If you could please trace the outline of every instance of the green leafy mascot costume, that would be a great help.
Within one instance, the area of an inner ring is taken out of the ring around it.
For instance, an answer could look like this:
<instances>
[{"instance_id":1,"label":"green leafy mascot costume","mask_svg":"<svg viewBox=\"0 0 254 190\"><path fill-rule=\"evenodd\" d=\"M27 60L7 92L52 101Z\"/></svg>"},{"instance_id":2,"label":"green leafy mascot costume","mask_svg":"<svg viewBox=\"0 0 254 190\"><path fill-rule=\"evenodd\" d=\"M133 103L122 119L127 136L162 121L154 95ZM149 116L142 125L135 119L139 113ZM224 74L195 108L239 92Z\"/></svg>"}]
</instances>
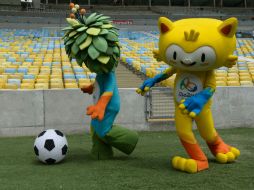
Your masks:
<instances>
[{"instance_id":1,"label":"green leafy mascot costume","mask_svg":"<svg viewBox=\"0 0 254 190\"><path fill-rule=\"evenodd\" d=\"M133 153L138 140L138 136L136 132L130 130L113 124L120 108L120 99L116 79L115 72L120 56L120 48L118 42L118 29L114 27L108 17L101 14L93 13L86 17L85 14L85 9L79 9L79 5L75 5L71 2L70 7L73 12L67 20L69 26L63 29L65 31L64 41L66 52L70 58L70 59L75 58L77 62L81 67L83 63L88 67L91 72L95 72L97 74L96 79L94 84L80 88L85 93L93 94L94 101L95 105L89 106L87 109L87 114L91 116L92 120L91 122L92 142L93 140L92 155L97 159L110 159L113 155L112 147L113 147L127 154Z\"/></svg>"}]
</instances>

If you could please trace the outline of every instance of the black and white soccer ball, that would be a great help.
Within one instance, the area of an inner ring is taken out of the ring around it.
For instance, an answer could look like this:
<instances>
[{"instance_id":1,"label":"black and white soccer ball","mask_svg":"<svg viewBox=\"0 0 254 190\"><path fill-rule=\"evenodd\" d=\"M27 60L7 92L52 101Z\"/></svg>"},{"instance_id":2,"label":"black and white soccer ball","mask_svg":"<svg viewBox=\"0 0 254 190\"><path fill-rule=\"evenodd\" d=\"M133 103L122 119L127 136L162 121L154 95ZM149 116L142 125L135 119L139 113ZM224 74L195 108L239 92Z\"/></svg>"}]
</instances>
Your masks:
<instances>
[{"instance_id":1,"label":"black and white soccer ball","mask_svg":"<svg viewBox=\"0 0 254 190\"><path fill-rule=\"evenodd\" d=\"M34 151L38 159L44 163L48 164L52 164L57 163L61 161L65 158L68 148L68 145L67 140L65 136L61 131L53 129L49 129L40 133L35 140L34 145Z\"/></svg>"}]
</instances>

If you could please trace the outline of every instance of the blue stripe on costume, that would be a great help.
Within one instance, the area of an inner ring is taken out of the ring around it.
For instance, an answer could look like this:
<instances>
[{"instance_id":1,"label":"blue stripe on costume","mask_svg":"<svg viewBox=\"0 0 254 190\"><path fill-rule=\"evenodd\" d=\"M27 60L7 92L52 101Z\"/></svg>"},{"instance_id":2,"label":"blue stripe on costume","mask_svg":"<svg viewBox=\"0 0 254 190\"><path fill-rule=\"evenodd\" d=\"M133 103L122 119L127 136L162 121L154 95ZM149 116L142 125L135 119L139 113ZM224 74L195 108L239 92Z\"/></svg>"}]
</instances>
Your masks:
<instances>
[{"instance_id":1,"label":"blue stripe on costume","mask_svg":"<svg viewBox=\"0 0 254 190\"><path fill-rule=\"evenodd\" d=\"M96 77L96 82L97 82L99 86L100 92L99 96L100 96L105 92L112 92L112 97L107 106L105 112L104 117L102 121L100 121L97 119L92 119L91 124L95 132L98 136L102 138L110 131L116 117L120 109L120 98L116 81L115 72L111 72L107 74L98 74Z\"/></svg>"}]
</instances>

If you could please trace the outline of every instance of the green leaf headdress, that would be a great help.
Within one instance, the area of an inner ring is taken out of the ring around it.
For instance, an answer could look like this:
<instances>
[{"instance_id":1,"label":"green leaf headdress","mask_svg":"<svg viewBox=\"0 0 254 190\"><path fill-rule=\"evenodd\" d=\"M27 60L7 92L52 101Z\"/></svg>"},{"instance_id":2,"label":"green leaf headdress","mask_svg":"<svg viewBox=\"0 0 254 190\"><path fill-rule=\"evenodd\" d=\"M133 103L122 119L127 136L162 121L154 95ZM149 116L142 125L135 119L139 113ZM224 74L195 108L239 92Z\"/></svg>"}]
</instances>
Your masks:
<instances>
[{"instance_id":1,"label":"green leaf headdress","mask_svg":"<svg viewBox=\"0 0 254 190\"><path fill-rule=\"evenodd\" d=\"M95 13L90 14L87 18L85 15L85 9L81 9L79 12L79 5L70 4L73 13L70 14L70 18L66 19L69 24L69 26L61 30L65 31L64 39L65 49L70 59L75 58L77 62L81 67L83 62L89 68L91 72L100 73L107 73L115 69L118 63L120 55L120 48L118 42L118 29L111 24L110 17Z\"/></svg>"}]
</instances>

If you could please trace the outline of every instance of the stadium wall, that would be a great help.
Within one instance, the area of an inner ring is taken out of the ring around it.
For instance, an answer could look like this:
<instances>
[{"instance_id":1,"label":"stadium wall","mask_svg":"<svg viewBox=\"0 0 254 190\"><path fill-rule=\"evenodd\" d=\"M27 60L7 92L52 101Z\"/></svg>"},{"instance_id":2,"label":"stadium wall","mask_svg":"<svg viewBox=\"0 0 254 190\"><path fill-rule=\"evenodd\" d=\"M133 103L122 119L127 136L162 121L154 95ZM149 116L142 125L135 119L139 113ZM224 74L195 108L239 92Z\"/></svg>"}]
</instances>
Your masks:
<instances>
[{"instance_id":1,"label":"stadium wall","mask_svg":"<svg viewBox=\"0 0 254 190\"><path fill-rule=\"evenodd\" d=\"M41 131L45 129L54 128L59 129L68 134L73 133L80 133L85 131L89 131L90 118L85 114L87 106L92 105L92 97L84 94L78 89L70 89L68 90L34 90L0 91L0 103L1 107L0 122L0 136L19 136L36 135ZM254 103L254 87L219 87L216 92L214 98L213 111L216 128L254 127L254 111L253 107ZM121 103L121 110L117 118L116 123L126 127L140 131L151 131L174 130L174 122L146 122L145 111L145 98L136 94L135 89L120 89Z\"/></svg>"}]
</instances>

